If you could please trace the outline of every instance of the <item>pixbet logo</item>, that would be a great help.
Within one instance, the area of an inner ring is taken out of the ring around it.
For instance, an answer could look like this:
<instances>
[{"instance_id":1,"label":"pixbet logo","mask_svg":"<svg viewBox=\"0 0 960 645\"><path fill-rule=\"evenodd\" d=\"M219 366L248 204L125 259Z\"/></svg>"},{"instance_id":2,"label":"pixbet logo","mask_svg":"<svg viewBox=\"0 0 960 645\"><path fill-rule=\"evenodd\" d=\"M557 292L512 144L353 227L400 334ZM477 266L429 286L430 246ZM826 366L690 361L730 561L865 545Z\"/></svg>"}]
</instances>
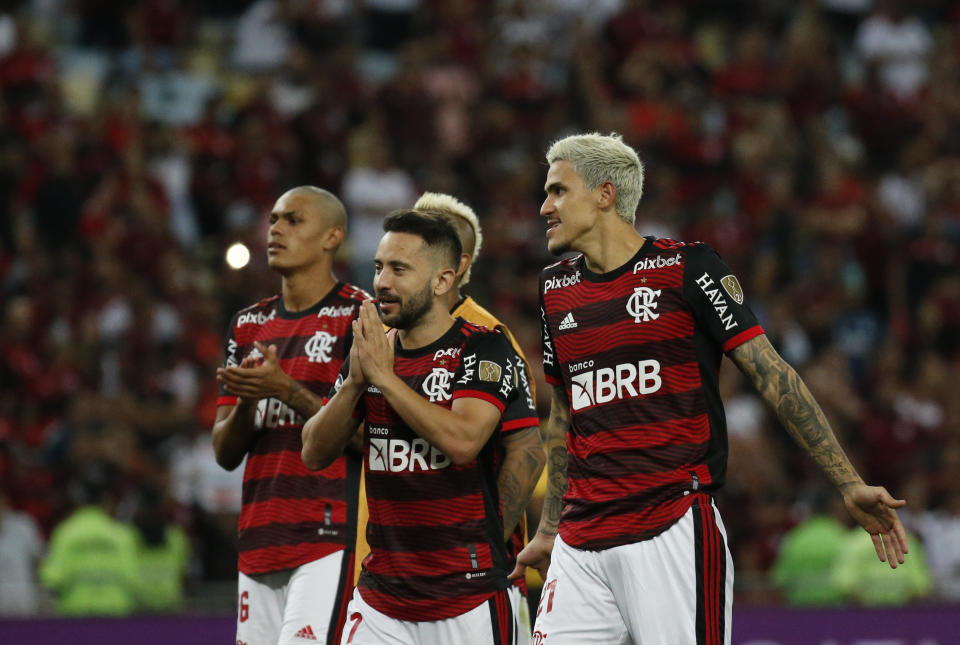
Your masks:
<instances>
[{"instance_id":1,"label":"pixbet logo","mask_svg":"<svg viewBox=\"0 0 960 645\"><path fill-rule=\"evenodd\" d=\"M254 323L262 325L269 321L274 319L276 315L276 310L272 310L268 317L261 312L251 312L239 316L237 320L236 326L239 327L249 323Z\"/></svg>"},{"instance_id":2,"label":"pixbet logo","mask_svg":"<svg viewBox=\"0 0 960 645\"><path fill-rule=\"evenodd\" d=\"M401 472L409 472L435 470L446 468L451 464L450 458L423 438L416 438L409 442L402 439L392 439L371 437L369 441L369 452L368 467L370 471Z\"/></svg>"},{"instance_id":3,"label":"pixbet logo","mask_svg":"<svg viewBox=\"0 0 960 645\"><path fill-rule=\"evenodd\" d=\"M667 258L659 255L654 258L646 258L639 261L634 265L633 274L646 270L650 270L678 265L682 264L682 255L678 253L675 257Z\"/></svg>"},{"instance_id":4,"label":"pixbet logo","mask_svg":"<svg viewBox=\"0 0 960 645\"><path fill-rule=\"evenodd\" d=\"M571 404L574 411L595 405L625 398L625 394L631 397L652 394L659 390L662 385L659 361L652 359L644 359L635 364L631 363L618 364L615 368L602 368L577 375L571 376Z\"/></svg>"},{"instance_id":5,"label":"pixbet logo","mask_svg":"<svg viewBox=\"0 0 960 645\"><path fill-rule=\"evenodd\" d=\"M352 305L346 305L342 306L326 306L321 308L317 313L317 317L340 317L352 315L356 309L356 307Z\"/></svg>"},{"instance_id":6,"label":"pixbet logo","mask_svg":"<svg viewBox=\"0 0 960 645\"><path fill-rule=\"evenodd\" d=\"M553 277L545 280L543 294L547 293L550 289L556 289L576 285L581 281L581 275L578 270L575 274Z\"/></svg>"}]
</instances>

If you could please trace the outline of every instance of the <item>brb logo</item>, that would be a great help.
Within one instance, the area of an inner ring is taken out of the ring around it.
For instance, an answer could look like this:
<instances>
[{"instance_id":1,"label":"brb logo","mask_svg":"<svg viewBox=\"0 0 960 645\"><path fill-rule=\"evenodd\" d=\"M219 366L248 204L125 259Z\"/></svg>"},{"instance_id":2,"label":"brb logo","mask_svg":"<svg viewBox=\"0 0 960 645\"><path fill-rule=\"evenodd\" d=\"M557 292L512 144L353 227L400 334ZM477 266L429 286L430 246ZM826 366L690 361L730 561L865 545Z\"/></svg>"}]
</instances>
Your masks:
<instances>
[{"instance_id":1,"label":"brb logo","mask_svg":"<svg viewBox=\"0 0 960 645\"><path fill-rule=\"evenodd\" d=\"M443 368L435 367L432 371L425 379L422 385L423 392L428 396L430 402L446 401L451 399L450 384L453 373Z\"/></svg>"},{"instance_id":2,"label":"brb logo","mask_svg":"<svg viewBox=\"0 0 960 645\"><path fill-rule=\"evenodd\" d=\"M337 337L322 331L317 331L313 337L306 343L305 350L309 358L309 362L314 363L322 362L326 363L330 362L332 349Z\"/></svg>"},{"instance_id":3,"label":"brb logo","mask_svg":"<svg viewBox=\"0 0 960 645\"><path fill-rule=\"evenodd\" d=\"M662 385L659 361L652 359L640 360L636 365L629 363L618 364L615 368L601 368L571 377L571 404L574 411L611 401L624 399L626 394L630 397L652 394L658 391Z\"/></svg>"},{"instance_id":4,"label":"brb logo","mask_svg":"<svg viewBox=\"0 0 960 645\"><path fill-rule=\"evenodd\" d=\"M376 438L371 436L368 467L370 471L405 472L436 470L448 467L451 463L450 459L442 452L422 438L416 438L409 442L401 439Z\"/></svg>"},{"instance_id":5,"label":"brb logo","mask_svg":"<svg viewBox=\"0 0 960 645\"><path fill-rule=\"evenodd\" d=\"M628 314L633 317L635 323L646 322L650 320L656 320L660 315L654 312L658 305L655 299L661 295L661 290L654 290L645 286L635 288L633 293L628 300L626 307Z\"/></svg>"}]
</instances>

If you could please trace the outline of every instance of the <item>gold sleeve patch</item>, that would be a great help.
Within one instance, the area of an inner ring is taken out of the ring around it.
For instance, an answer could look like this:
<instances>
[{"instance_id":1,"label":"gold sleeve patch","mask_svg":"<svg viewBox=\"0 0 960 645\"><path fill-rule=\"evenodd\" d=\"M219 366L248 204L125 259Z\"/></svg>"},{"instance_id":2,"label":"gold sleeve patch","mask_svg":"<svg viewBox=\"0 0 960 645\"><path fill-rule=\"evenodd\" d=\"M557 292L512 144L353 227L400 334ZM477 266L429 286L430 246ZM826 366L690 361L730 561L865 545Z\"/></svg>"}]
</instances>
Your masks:
<instances>
[{"instance_id":1,"label":"gold sleeve patch","mask_svg":"<svg viewBox=\"0 0 960 645\"><path fill-rule=\"evenodd\" d=\"M744 300L744 293L735 275L731 274L721 278L720 282L724 289L729 295L738 305L742 305Z\"/></svg>"},{"instance_id":2,"label":"gold sleeve patch","mask_svg":"<svg viewBox=\"0 0 960 645\"><path fill-rule=\"evenodd\" d=\"M491 382L499 382L502 372L500 365L494 362L485 360L481 360L479 363L478 372L479 379L482 381Z\"/></svg>"}]
</instances>

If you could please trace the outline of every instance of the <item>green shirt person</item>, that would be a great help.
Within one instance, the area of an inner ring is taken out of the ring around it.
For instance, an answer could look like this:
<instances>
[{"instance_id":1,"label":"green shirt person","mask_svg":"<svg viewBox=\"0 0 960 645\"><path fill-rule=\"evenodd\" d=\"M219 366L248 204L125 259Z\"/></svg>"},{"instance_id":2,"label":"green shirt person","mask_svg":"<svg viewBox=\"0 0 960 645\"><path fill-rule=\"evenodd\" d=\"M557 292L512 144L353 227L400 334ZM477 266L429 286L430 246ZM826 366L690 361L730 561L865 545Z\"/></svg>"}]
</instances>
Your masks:
<instances>
[{"instance_id":1,"label":"green shirt person","mask_svg":"<svg viewBox=\"0 0 960 645\"><path fill-rule=\"evenodd\" d=\"M40 576L42 584L59 594L58 611L65 615L128 615L137 608L137 590L139 575L135 538L130 528L115 520L100 505L89 505L81 507L55 528L50 541L48 555L41 565Z\"/></svg>"},{"instance_id":2,"label":"green shirt person","mask_svg":"<svg viewBox=\"0 0 960 645\"><path fill-rule=\"evenodd\" d=\"M835 584L831 572L838 555L846 539L847 529L843 524L833 517L818 514L812 516L789 531L783 538L771 575L774 585L784 593L787 603L792 606L826 606L843 604L844 592Z\"/></svg>"},{"instance_id":3,"label":"green shirt person","mask_svg":"<svg viewBox=\"0 0 960 645\"><path fill-rule=\"evenodd\" d=\"M907 540L911 546L910 557L895 570L874 566L875 551L872 543L862 540L862 531L858 528L846 532L832 572L832 581L850 602L864 606L901 606L926 595L931 588L932 578L921 541L913 535L907 533Z\"/></svg>"},{"instance_id":4,"label":"green shirt person","mask_svg":"<svg viewBox=\"0 0 960 645\"><path fill-rule=\"evenodd\" d=\"M157 540L152 540L140 531L135 531L139 574L138 595L141 609L150 612L172 612L181 609L183 594L183 582L186 574L189 557L189 541L183 530L175 525L160 526L162 533Z\"/></svg>"}]
</instances>

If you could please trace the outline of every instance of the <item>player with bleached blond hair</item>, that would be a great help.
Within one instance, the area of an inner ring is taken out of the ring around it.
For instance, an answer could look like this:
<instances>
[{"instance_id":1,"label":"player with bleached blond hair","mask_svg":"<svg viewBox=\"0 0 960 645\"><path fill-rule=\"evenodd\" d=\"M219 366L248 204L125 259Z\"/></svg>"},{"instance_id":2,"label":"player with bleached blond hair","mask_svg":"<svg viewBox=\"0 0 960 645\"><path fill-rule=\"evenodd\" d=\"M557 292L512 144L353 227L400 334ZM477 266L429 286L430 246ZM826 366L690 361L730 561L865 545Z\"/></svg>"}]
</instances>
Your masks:
<instances>
[{"instance_id":1,"label":"player with bleached blond hair","mask_svg":"<svg viewBox=\"0 0 960 645\"><path fill-rule=\"evenodd\" d=\"M544 373L552 388L550 416L543 429L549 460L547 491L537 533L520 554L514 576L521 576L526 565L536 567L546 579L533 634L538 645L665 643L673 645L729 645L731 638L733 567L723 524L712 497L724 482L728 447L717 373L725 354L746 375L796 442L820 465L839 491L851 516L870 534L879 559L897 568L907 551L906 535L895 510L906 503L893 498L884 487L866 485L845 455L816 401L795 371L777 354L750 308L736 275L708 245L640 235L634 228L634 217L642 192L644 168L636 152L615 135L592 133L563 138L550 147L541 216L545 219L547 247L552 254L578 253L543 269L540 290Z\"/></svg>"}]
</instances>

